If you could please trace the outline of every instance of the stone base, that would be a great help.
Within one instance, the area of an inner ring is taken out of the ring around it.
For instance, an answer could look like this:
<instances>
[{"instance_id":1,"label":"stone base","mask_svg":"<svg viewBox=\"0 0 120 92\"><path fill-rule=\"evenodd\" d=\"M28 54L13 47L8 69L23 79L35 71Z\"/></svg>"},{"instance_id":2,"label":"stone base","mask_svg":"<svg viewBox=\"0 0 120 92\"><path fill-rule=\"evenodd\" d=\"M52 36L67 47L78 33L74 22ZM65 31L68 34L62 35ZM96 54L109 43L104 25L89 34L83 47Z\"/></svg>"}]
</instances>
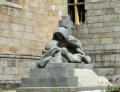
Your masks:
<instances>
[{"instance_id":1,"label":"stone base","mask_svg":"<svg viewBox=\"0 0 120 92\"><path fill-rule=\"evenodd\" d=\"M92 65L87 64L83 64L75 63L74 64L70 63L51 63L53 64L49 64L44 68L39 68L31 69L30 72L30 77L28 78L22 78L21 84L21 88L18 89L17 92L74 92L90 90L100 90L105 89L106 86L110 85L110 84L106 78L98 76L91 68L93 68Z\"/></svg>"}]
</instances>

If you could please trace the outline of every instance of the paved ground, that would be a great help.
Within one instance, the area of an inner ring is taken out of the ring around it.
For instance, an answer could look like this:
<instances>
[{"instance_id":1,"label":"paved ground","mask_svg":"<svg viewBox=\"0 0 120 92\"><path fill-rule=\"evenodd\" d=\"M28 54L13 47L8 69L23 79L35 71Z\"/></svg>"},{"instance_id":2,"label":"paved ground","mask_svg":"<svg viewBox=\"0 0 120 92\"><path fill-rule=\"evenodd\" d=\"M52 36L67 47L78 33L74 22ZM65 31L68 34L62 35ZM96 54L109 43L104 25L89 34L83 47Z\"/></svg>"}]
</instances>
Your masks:
<instances>
[{"instance_id":1,"label":"paved ground","mask_svg":"<svg viewBox=\"0 0 120 92\"><path fill-rule=\"evenodd\" d=\"M0 91L1 92L17 92L15 91Z\"/></svg>"}]
</instances>

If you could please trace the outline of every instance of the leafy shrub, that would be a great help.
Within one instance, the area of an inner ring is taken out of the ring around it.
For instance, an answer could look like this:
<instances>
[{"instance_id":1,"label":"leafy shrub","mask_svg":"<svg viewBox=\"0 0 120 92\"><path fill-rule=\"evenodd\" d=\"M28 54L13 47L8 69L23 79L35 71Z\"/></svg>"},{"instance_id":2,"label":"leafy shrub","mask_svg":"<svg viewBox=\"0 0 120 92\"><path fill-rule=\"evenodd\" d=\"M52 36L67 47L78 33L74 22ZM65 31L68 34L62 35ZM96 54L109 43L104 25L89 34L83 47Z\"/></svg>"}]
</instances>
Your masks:
<instances>
[{"instance_id":1,"label":"leafy shrub","mask_svg":"<svg viewBox=\"0 0 120 92\"><path fill-rule=\"evenodd\" d=\"M55 92L63 92L59 90L54 90L56 91L52 91Z\"/></svg>"},{"instance_id":2,"label":"leafy shrub","mask_svg":"<svg viewBox=\"0 0 120 92\"><path fill-rule=\"evenodd\" d=\"M120 92L120 86L109 86L106 88L106 92Z\"/></svg>"}]
</instances>

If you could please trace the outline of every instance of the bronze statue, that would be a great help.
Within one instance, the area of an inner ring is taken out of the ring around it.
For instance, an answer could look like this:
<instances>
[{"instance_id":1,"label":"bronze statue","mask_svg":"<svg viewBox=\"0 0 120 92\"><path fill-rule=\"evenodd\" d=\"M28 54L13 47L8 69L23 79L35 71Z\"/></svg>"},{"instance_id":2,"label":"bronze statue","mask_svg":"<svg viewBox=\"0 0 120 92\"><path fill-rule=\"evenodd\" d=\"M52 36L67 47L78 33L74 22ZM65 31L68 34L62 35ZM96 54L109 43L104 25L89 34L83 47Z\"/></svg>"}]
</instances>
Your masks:
<instances>
[{"instance_id":1,"label":"bronze statue","mask_svg":"<svg viewBox=\"0 0 120 92\"><path fill-rule=\"evenodd\" d=\"M40 62L38 63L38 67L41 68L45 67L47 63L66 63L64 62L69 63L81 63L83 62L89 64L91 61L91 59L88 55L87 57L83 51L82 46L80 40L79 40L72 35L71 33L73 26L73 24L71 20L70 22L70 17L68 16L63 16L61 22L60 20L59 26L54 32L53 36L53 40L48 43L45 47L45 49L44 49L40 59Z\"/></svg>"}]
</instances>

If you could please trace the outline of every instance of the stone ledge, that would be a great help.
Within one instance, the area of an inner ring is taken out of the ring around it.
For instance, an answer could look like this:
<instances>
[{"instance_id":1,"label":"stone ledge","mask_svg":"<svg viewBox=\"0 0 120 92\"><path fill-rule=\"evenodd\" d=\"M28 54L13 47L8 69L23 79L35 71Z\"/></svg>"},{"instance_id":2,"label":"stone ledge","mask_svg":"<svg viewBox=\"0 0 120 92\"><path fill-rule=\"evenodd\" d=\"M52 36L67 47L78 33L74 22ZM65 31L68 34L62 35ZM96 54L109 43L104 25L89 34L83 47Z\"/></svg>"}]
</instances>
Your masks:
<instances>
[{"instance_id":1,"label":"stone ledge","mask_svg":"<svg viewBox=\"0 0 120 92\"><path fill-rule=\"evenodd\" d=\"M20 87L22 88L18 88L16 92L51 92L55 91L68 92L77 92L78 91L78 87Z\"/></svg>"},{"instance_id":2,"label":"stone ledge","mask_svg":"<svg viewBox=\"0 0 120 92\"><path fill-rule=\"evenodd\" d=\"M45 78L56 77L72 77L77 76L75 77L79 76L80 69L85 70L82 68L75 68L77 69L71 68L49 68L39 69L35 68L37 69L31 69L29 73L30 73L30 77L41 77ZM87 69L87 68L86 67L86 69ZM89 69L89 71L90 71L90 70ZM92 72L92 74L93 74L93 73Z\"/></svg>"},{"instance_id":3,"label":"stone ledge","mask_svg":"<svg viewBox=\"0 0 120 92\"><path fill-rule=\"evenodd\" d=\"M33 77L31 78L22 78L21 83L21 87L74 87L78 86L78 78L76 77L57 77L53 78L55 77L51 78L45 78Z\"/></svg>"},{"instance_id":4,"label":"stone ledge","mask_svg":"<svg viewBox=\"0 0 120 92\"><path fill-rule=\"evenodd\" d=\"M118 49L113 49L109 50L93 50L95 51L91 50L85 50L85 53L88 54L120 54L120 50Z\"/></svg>"},{"instance_id":5,"label":"stone ledge","mask_svg":"<svg viewBox=\"0 0 120 92\"><path fill-rule=\"evenodd\" d=\"M0 2L0 6L5 6L15 8L19 9L23 9L23 7L17 4L11 2L3 1L5 0L1 1Z\"/></svg>"},{"instance_id":6,"label":"stone ledge","mask_svg":"<svg viewBox=\"0 0 120 92\"><path fill-rule=\"evenodd\" d=\"M100 90L104 90L107 88L105 86L101 86L97 87L99 86L96 86L92 87L22 87L17 89L17 92L51 92L55 91L68 92L76 92L87 91Z\"/></svg>"},{"instance_id":7,"label":"stone ledge","mask_svg":"<svg viewBox=\"0 0 120 92\"><path fill-rule=\"evenodd\" d=\"M21 81L16 81L18 80L14 81L16 80L6 81L8 80L4 81L0 81L0 89L7 90L11 89L9 90L14 89L15 89L21 86Z\"/></svg>"},{"instance_id":8,"label":"stone ledge","mask_svg":"<svg viewBox=\"0 0 120 92\"><path fill-rule=\"evenodd\" d=\"M48 63L46 66L46 68L75 68L88 69L92 69L93 67L93 65L91 64L77 63Z\"/></svg>"},{"instance_id":9,"label":"stone ledge","mask_svg":"<svg viewBox=\"0 0 120 92\"><path fill-rule=\"evenodd\" d=\"M37 56L25 54L0 54L0 58L6 58L19 59L27 59L40 60L40 56Z\"/></svg>"}]
</instances>

